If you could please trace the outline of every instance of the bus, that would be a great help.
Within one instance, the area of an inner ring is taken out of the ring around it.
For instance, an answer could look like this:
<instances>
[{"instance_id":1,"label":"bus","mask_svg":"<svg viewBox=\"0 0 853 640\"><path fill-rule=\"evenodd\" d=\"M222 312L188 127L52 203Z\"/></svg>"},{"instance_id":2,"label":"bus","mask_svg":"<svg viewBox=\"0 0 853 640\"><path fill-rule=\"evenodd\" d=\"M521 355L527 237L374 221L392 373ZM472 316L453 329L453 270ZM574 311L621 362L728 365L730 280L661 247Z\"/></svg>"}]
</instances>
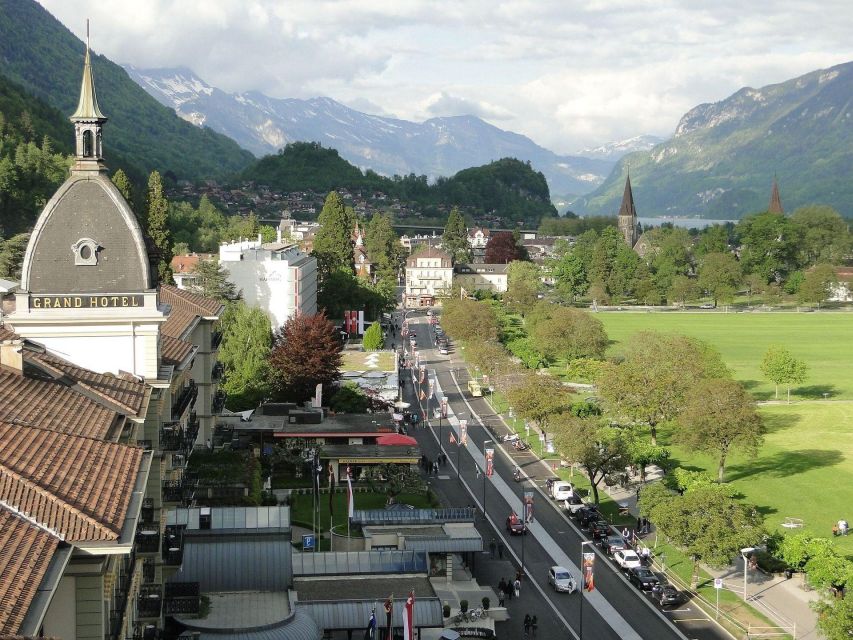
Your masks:
<instances>
[{"instance_id":1,"label":"bus","mask_svg":"<svg viewBox=\"0 0 853 640\"><path fill-rule=\"evenodd\" d=\"M469 393L474 397L482 397L482 390L480 385L478 381L471 379L473 380L469 380L467 384Z\"/></svg>"}]
</instances>

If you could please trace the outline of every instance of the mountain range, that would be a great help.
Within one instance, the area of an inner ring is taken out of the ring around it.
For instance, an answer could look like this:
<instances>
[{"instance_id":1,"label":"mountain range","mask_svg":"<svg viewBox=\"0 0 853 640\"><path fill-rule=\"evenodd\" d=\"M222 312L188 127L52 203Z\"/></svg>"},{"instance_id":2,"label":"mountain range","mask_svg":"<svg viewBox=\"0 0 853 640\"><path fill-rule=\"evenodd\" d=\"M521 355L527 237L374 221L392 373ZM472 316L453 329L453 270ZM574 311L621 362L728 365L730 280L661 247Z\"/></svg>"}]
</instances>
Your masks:
<instances>
[{"instance_id":1,"label":"mountain range","mask_svg":"<svg viewBox=\"0 0 853 640\"><path fill-rule=\"evenodd\" d=\"M736 219L747 213L765 210L768 205L773 177L777 178L786 211L808 204L828 204L845 216L853 218L853 183L850 179L853 155L853 61L758 89L745 87L722 101L696 106L682 117L672 138L651 148L624 156L608 179L594 191L571 203L571 210L585 214L612 214L617 212L629 166L635 201L640 216L691 216L722 219Z\"/></svg>"},{"instance_id":2,"label":"mountain range","mask_svg":"<svg viewBox=\"0 0 853 640\"><path fill-rule=\"evenodd\" d=\"M363 169L371 169L383 175L426 175L430 179L452 175L465 168L482 165L508 156L528 162L545 175L553 195L586 194L604 181L621 153L649 147L660 139L649 140L643 137L597 149L587 157L580 155L559 155L540 146L525 136L501 129L471 115L433 118L420 123L360 112L327 97L307 99L275 99L258 92L228 93L209 85L187 68L139 69L125 64L128 74L152 96L186 120L200 126L207 126L236 140L241 146L259 156L275 153L289 142L310 141L337 149L343 158Z\"/></svg>"}]
</instances>

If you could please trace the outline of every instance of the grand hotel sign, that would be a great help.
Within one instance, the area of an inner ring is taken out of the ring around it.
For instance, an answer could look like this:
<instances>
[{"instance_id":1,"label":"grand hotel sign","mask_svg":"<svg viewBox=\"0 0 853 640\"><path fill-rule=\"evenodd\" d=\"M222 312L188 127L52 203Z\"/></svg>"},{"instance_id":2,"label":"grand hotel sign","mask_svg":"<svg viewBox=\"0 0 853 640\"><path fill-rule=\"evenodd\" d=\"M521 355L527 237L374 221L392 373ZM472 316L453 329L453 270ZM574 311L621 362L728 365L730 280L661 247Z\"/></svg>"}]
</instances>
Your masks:
<instances>
[{"instance_id":1,"label":"grand hotel sign","mask_svg":"<svg viewBox=\"0 0 853 640\"><path fill-rule=\"evenodd\" d=\"M29 309L83 309L106 308L140 308L144 306L144 295L135 295L42 295L30 295L29 300Z\"/></svg>"}]
</instances>

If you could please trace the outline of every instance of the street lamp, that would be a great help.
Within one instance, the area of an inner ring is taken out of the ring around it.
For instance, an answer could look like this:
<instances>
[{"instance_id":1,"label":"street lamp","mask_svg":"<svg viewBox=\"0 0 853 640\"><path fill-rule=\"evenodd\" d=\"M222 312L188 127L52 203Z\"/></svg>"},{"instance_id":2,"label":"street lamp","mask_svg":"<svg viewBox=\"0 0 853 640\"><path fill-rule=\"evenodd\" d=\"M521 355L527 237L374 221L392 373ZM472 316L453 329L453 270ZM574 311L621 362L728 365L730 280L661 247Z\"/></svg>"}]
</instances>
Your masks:
<instances>
[{"instance_id":1,"label":"street lamp","mask_svg":"<svg viewBox=\"0 0 853 640\"><path fill-rule=\"evenodd\" d=\"M488 469L488 463L486 445L488 443L494 443L493 440L488 439L483 442L484 467L483 474L483 508L484 518L486 515L486 481Z\"/></svg>"},{"instance_id":2,"label":"street lamp","mask_svg":"<svg viewBox=\"0 0 853 640\"><path fill-rule=\"evenodd\" d=\"M462 443L462 438L461 419L458 421L460 422L459 437L457 443L457 462L456 466L457 468L457 481L461 483L461 474L460 459ZM456 414L458 418L467 414L463 412L459 414Z\"/></svg>"},{"instance_id":3,"label":"street lamp","mask_svg":"<svg viewBox=\"0 0 853 640\"><path fill-rule=\"evenodd\" d=\"M747 600L747 580L748 558L749 554L755 551L755 547L748 547L740 549L743 560L744 566L743 598L744 602L748 601Z\"/></svg>"},{"instance_id":4,"label":"street lamp","mask_svg":"<svg viewBox=\"0 0 853 640\"><path fill-rule=\"evenodd\" d=\"M581 547L580 560L581 561L580 566L581 572L579 588L580 592L579 611L579 640L583 640L583 613L584 591L584 577L583 573L584 569L584 547L587 545L592 545L593 541L582 541L580 547Z\"/></svg>"}]
</instances>

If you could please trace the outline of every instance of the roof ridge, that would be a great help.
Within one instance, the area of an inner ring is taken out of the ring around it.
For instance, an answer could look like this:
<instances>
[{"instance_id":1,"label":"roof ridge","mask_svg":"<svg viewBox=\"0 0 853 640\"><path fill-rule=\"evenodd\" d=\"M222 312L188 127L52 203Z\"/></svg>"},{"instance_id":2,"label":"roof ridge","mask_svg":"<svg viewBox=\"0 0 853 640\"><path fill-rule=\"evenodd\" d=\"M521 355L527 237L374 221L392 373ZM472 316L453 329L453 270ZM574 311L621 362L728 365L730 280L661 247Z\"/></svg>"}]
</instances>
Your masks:
<instances>
[{"instance_id":1,"label":"roof ridge","mask_svg":"<svg viewBox=\"0 0 853 640\"><path fill-rule=\"evenodd\" d=\"M92 436L64 431L60 431L38 424L17 418L11 418L4 416L0 418L0 428L4 425L15 426L20 426L44 432L58 434L64 437L78 438L83 440L106 444L107 445L117 445L130 448L139 448L137 445L112 441Z\"/></svg>"},{"instance_id":2,"label":"roof ridge","mask_svg":"<svg viewBox=\"0 0 853 640\"><path fill-rule=\"evenodd\" d=\"M55 504L73 517L84 522L88 527L92 527L99 531L105 536L112 540L118 539L119 533L78 508L70 504L57 495L42 487L33 481L0 462L0 476L7 475L14 481L21 484L27 489L43 497L51 503ZM91 538L77 538L78 540ZM25 512L18 509L21 514Z\"/></svg>"},{"instance_id":3,"label":"roof ridge","mask_svg":"<svg viewBox=\"0 0 853 640\"><path fill-rule=\"evenodd\" d=\"M15 516L20 518L29 524L55 537L64 542L65 540L64 536L59 532L48 527L26 513L21 511L1 498L0 499L0 508L7 510L9 512Z\"/></svg>"}]
</instances>

